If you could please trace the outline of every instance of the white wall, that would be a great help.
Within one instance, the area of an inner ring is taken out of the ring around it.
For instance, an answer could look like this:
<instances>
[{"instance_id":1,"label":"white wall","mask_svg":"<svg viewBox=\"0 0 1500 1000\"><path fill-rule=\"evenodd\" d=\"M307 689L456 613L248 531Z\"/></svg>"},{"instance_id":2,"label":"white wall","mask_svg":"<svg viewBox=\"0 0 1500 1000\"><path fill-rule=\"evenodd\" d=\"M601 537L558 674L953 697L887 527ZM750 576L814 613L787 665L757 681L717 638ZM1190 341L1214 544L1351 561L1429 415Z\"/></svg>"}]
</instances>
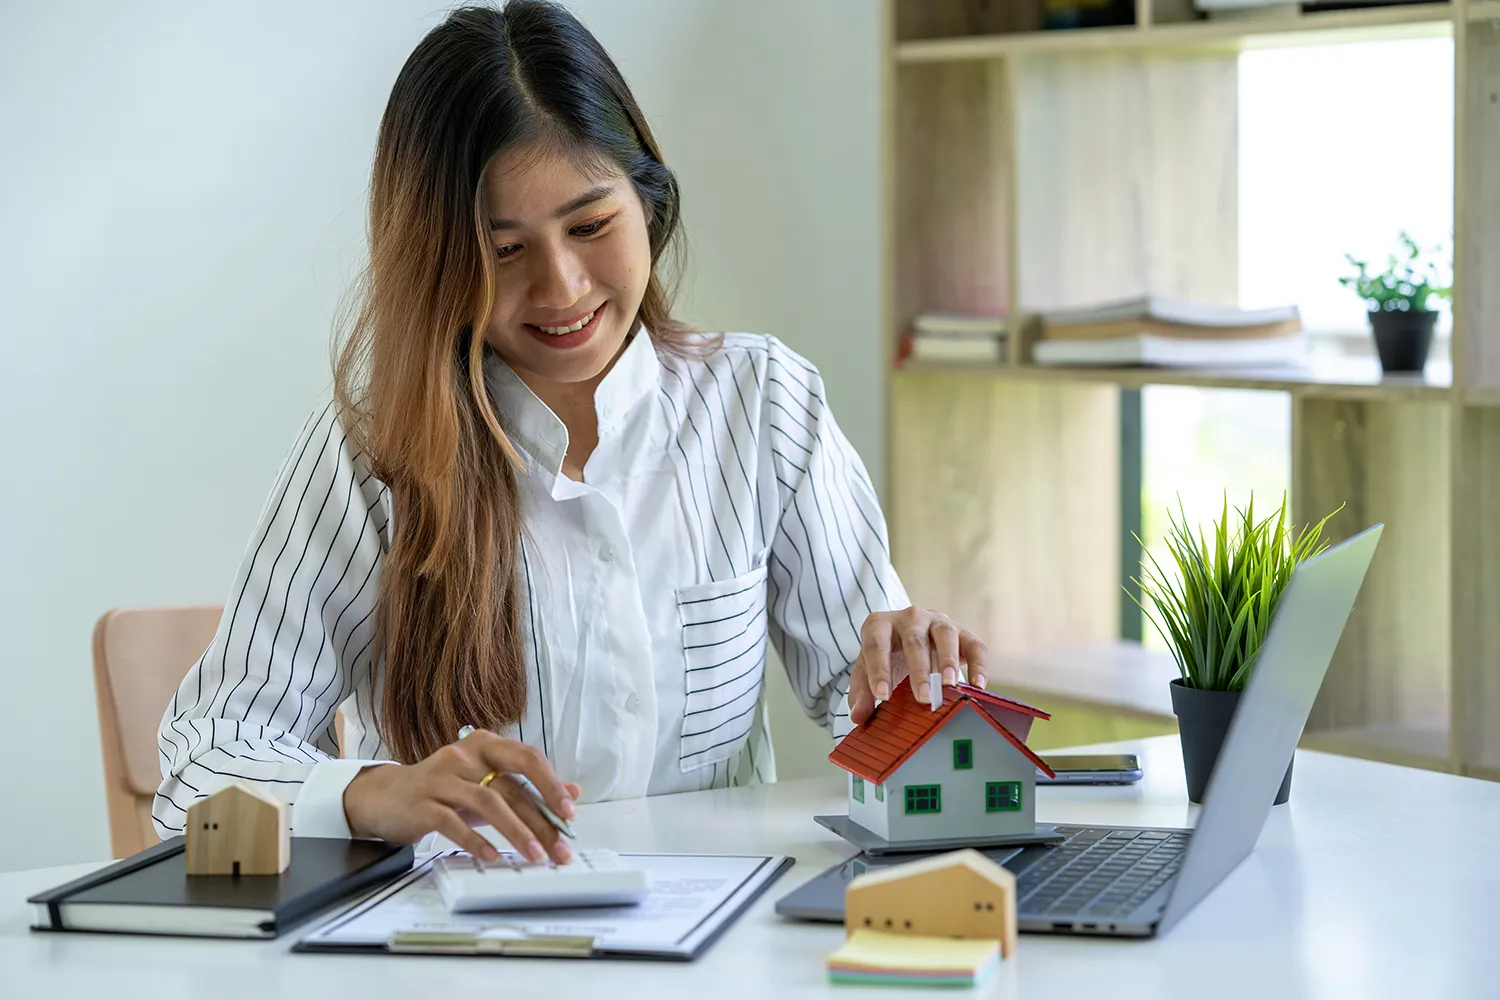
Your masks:
<instances>
[{"instance_id":1,"label":"white wall","mask_svg":"<svg viewBox=\"0 0 1500 1000\"><path fill-rule=\"evenodd\" d=\"M271 478L313 399L327 386L329 321L362 244L363 199L378 116L401 61L442 12L428 0L228 2L35 0L0 5L0 471L0 670L5 682L0 714L0 869L67 863L108 855L88 638L96 616L113 605L220 602ZM878 329L877 5L825 0L578 0L571 5L605 42L634 86L683 185L694 266L682 313L703 325L775 332L823 366L837 414L881 482ZM782 772L806 772L827 750L818 734L788 718L789 695L778 689Z\"/></svg>"}]
</instances>

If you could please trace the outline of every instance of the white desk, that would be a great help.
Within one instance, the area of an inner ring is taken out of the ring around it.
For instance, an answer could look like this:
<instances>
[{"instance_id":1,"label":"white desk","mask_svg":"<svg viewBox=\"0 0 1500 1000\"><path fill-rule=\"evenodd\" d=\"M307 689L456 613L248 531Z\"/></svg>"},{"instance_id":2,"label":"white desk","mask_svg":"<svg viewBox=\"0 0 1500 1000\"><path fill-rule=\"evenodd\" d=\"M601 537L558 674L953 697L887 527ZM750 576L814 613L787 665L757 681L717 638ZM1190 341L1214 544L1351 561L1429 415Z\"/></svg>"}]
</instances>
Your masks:
<instances>
[{"instance_id":1,"label":"white desk","mask_svg":"<svg viewBox=\"0 0 1500 1000\"><path fill-rule=\"evenodd\" d=\"M1018 953L979 994L986 997L1125 998L1448 998L1500 996L1500 863L1493 834L1500 829L1500 784L1299 751L1291 803L1274 811L1256 851L1167 936L1150 942L1022 935ZM290 941L260 942L28 933L25 896L83 874L91 865L0 874L0 995L7 997L148 997L152 1000L297 997L550 997L721 1000L760 998L937 996L939 992L828 985L823 961L842 939L838 926L782 922L772 911L773 900L853 851L809 817L841 807L842 786L827 779L593 805L580 809L579 832L620 850L788 853L799 860L702 958L691 964L549 960L309 955L287 954ZM1142 754L1147 779L1135 788L1039 788L1038 817L1048 822L1190 825L1176 739L1166 737L1110 747Z\"/></svg>"}]
</instances>

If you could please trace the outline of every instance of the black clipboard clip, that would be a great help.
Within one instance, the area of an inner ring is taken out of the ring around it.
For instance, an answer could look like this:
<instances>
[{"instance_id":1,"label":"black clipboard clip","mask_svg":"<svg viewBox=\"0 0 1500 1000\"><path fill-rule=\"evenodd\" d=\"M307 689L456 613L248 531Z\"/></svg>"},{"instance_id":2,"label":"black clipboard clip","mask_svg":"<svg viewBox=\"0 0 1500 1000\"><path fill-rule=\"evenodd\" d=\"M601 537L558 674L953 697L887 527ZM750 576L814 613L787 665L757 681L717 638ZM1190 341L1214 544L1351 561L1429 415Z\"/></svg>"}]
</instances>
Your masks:
<instances>
[{"instance_id":1,"label":"black clipboard clip","mask_svg":"<svg viewBox=\"0 0 1500 1000\"><path fill-rule=\"evenodd\" d=\"M595 940L594 936L533 934L516 925L491 925L474 932L417 931L397 932L386 941L386 951L396 954L438 954L589 958L594 954Z\"/></svg>"}]
</instances>

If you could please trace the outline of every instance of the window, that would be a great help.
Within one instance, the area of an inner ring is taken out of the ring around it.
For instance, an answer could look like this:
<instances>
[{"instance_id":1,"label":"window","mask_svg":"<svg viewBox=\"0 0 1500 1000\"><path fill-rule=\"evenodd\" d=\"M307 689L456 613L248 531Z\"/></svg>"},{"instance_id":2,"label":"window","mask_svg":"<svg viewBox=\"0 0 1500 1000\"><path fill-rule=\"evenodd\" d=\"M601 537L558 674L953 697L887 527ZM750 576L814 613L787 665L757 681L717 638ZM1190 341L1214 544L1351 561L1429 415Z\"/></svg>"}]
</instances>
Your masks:
<instances>
[{"instance_id":1,"label":"window","mask_svg":"<svg viewBox=\"0 0 1500 1000\"><path fill-rule=\"evenodd\" d=\"M1170 517L1185 518L1190 526L1207 526L1220 517L1227 497L1231 517L1253 497L1258 518L1276 509L1291 486L1291 399L1287 393L1232 389L1203 389L1186 386L1149 386L1142 391L1142 537L1148 553L1171 571L1173 563L1165 542ZM1133 609L1147 648L1166 650L1166 643L1139 609Z\"/></svg>"},{"instance_id":2,"label":"window","mask_svg":"<svg viewBox=\"0 0 1500 1000\"><path fill-rule=\"evenodd\" d=\"M883 784L877 784L875 788L875 798L877 802L885 802L885 797L884 788Z\"/></svg>"},{"instance_id":3,"label":"window","mask_svg":"<svg viewBox=\"0 0 1500 1000\"><path fill-rule=\"evenodd\" d=\"M962 770L973 769L972 741L967 739L953 741L953 766L955 770Z\"/></svg>"},{"instance_id":4,"label":"window","mask_svg":"<svg viewBox=\"0 0 1500 1000\"><path fill-rule=\"evenodd\" d=\"M907 785L905 789L905 814L935 814L941 812L941 785Z\"/></svg>"},{"instance_id":5,"label":"window","mask_svg":"<svg viewBox=\"0 0 1500 1000\"><path fill-rule=\"evenodd\" d=\"M864 780L857 775L852 775L852 794L855 802L863 804L865 801L864 784Z\"/></svg>"},{"instance_id":6,"label":"window","mask_svg":"<svg viewBox=\"0 0 1500 1000\"><path fill-rule=\"evenodd\" d=\"M985 808L987 812L1018 811L1021 807L1021 787L1020 782L987 782L985 788Z\"/></svg>"},{"instance_id":7,"label":"window","mask_svg":"<svg viewBox=\"0 0 1500 1000\"><path fill-rule=\"evenodd\" d=\"M1239 56L1239 282L1242 306L1296 303L1315 342L1332 333L1353 333L1362 352L1370 351L1364 304L1336 279L1347 272L1346 251L1380 265L1395 247L1397 231L1406 228L1424 248L1440 242L1451 255L1453 218L1454 94L1454 46L1451 38L1426 38L1344 45L1254 50ZM1401 141L1377 157L1360 148L1371 140L1371 120L1349 112L1350 108L1378 106L1381 122L1401 122ZM1438 337L1445 340L1448 312L1444 305Z\"/></svg>"}]
</instances>

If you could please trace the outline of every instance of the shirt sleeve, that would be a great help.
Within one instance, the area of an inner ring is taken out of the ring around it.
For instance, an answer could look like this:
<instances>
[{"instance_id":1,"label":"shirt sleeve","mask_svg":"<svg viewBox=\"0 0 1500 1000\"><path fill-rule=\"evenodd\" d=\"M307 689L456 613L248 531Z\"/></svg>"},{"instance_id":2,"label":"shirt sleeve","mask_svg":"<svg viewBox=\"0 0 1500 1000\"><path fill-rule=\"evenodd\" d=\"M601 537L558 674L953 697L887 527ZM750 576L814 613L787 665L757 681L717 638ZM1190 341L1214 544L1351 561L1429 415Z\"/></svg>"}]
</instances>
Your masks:
<instances>
[{"instance_id":1,"label":"shirt sleeve","mask_svg":"<svg viewBox=\"0 0 1500 1000\"><path fill-rule=\"evenodd\" d=\"M864 464L839 427L827 404L822 377L815 367L772 338L768 354L762 439L769 452L781 499L781 513L768 553L772 640L786 667L791 683L807 714L840 738L850 730L848 691L852 666L860 650L860 629L870 612L902 609L911 603L891 563L885 520Z\"/></svg>"},{"instance_id":2,"label":"shirt sleeve","mask_svg":"<svg viewBox=\"0 0 1500 1000\"><path fill-rule=\"evenodd\" d=\"M344 788L360 769L378 761L339 760L334 718L337 707L353 690L368 690L379 566L387 546L390 509L388 492L351 447L331 404L309 418L277 478L236 575L212 644L186 675L164 715L158 734L163 777L151 811L158 834L165 837L183 832L186 808L194 801L235 780L256 786L292 804L291 825L298 836L349 837L342 801Z\"/></svg>"}]
</instances>

